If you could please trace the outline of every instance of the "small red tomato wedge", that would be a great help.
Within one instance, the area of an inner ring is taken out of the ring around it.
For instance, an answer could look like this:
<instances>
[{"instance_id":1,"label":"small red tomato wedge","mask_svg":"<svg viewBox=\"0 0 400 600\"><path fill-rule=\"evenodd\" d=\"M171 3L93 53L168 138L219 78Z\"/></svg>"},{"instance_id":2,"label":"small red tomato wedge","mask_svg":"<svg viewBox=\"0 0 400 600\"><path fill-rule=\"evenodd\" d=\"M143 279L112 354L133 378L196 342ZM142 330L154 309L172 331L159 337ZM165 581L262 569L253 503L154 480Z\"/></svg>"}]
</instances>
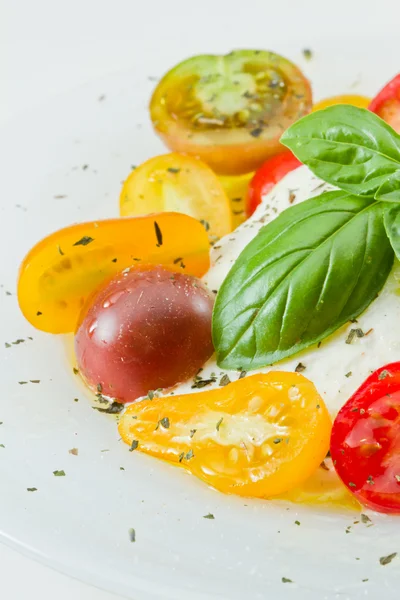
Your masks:
<instances>
[{"instance_id":1,"label":"small red tomato wedge","mask_svg":"<svg viewBox=\"0 0 400 600\"><path fill-rule=\"evenodd\" d=\"M386 513L400 513L400 362L396 362L378 369L364 382L338 413L333 426L331 438L331 454L336 471L344 483L361 503L374 510Z\"/></svg>"},{"instance_id":2,"label":"small red tomato wedge","mask_svg":"<svg viewBox=\"0 0 400 600\"><path fill-rule=\"evenodd\" d=\"M383 88L371 102L368 108L384 120L396 131L400 134L400 72Z\"/></svg>"},{"instance_id":3,"label":"small red tomato wedge","mask_svg":"<svg viewBox=\"0 0 400 600\"><path fill-rule=\"evenodd\" d=\"M252 215L257 207L262 202L262 197L269 193L276 184L287 174L298 167L302 164L294 155L291 151L286 151L267 160L256 172L249 185L246 208L246 212L248 216Z\"/></svg>"}]
</instances>

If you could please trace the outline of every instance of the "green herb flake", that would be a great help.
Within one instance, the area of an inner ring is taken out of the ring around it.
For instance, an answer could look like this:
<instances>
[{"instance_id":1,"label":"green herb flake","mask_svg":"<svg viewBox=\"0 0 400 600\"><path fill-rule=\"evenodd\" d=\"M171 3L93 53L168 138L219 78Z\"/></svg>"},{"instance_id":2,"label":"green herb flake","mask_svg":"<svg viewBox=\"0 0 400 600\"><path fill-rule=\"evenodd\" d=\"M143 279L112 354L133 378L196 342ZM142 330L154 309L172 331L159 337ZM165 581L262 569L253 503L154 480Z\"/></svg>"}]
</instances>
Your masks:
<instances>
[{"instance_id":1,"label":"green herb flake","mask_svg":"<svg viewBox=\"0 0 400 600\"><path fill-rule=\"evenodd\" d=\"M372 523L372 522L369 516L363 513L362 513L360 517L362 523L364 524L368 524Z\"/></svg>"},{"instance_id":2,"label":"green herb flake","mask_svg":"<svg viewBox=\"0 0 400 600\"><path fill-rule=\"evenodd\" d=\"M186 453L185 459L188 460L192 459L194 457L194 453L192 449L190 449L187 454Z\"/></svg>"},{"instance_id":3,"label":"green herb flake","mask_svg":"<svg viewBox=\"0 0 400 600\"><path fill-rule=\"evenodd\" d=\"M18 384L20 385L24 385L29 383L26 381L19 381Z\"/></svg>"},{"instance_id":4,"label":"green herb flake","mask_svg":"<svg viewBox=\"0 0 400 600\"><path fill-rule=\"evenodd\" d=\"M113 258L111 261L111 262L116 263L117 263L118 258L117 260L117 258Z\"/></svg>"},{"instance_id":5,"label":"green herb flake","mask_svg":"<svg viewBox=\"0 0 400 600\"><path fill-rule=\"evenodd\" d=\"M354 338L361 338L365 335L361 328L352 328L349 333L345 341L346 344L352 344Z\"/></svg>"},{"instance_id":6,"label":"green herb flake","mask_svg":"<svg viewBox=\"0 0 400 600\"><path fill-rule=\"evenodd\" d=\"M294 523L298 526L302 525L301 524L300 521L296 520Z\"/></svg>"},{"instance_id":7,"label":"green herb flake","mask_svg":"<svg viewBox=\"0 0 400 600\"><path fill-rule=\"evenodd\" d=\"M179 463L181 463L185 456L185 454L183 451L181 454L180 452L179 459Z\"/></svg>"},{"instance_id":8,"label":"green herb flake","mask_svg":"<svg viewBox=\"0 0 400 600\"><path fill-rule=\"evenodd\" d=\"M30 383L35 384L39 384L40 382L40 380L36 379L34 380L30 380L29 379Z\"/></svg>"},{"instance_id":9,"label":"green herb flake","mask_svg":"<svg viewBox=\"0 0 400 600\"><path fill-rule=\"evenodd\" d=\"M61 245L57 245L57 247L58 251L61 256L64 256L65 253L63 251L60 246Z\"/></svg>"},{"instance_id":10,"label":"green herb flake","mask_svg":"<svg viewBox=\"0 0 400 600\"><path fill-rule=\"evenodd\" d=\"M137 542L136 541L136 534L135 529L131 528L128 531L129 539L131 543Z\"/></svg>"},{"instance_id":11,"label":"green herb flake","mask_svg":"<svg viewBox=\"0 0 400 600\"><path fill-rule=\"evenodd\" d=\"M388 370L384 369L378 376L378 380L383 380L390 376L391 376L391 374Z\"/></svg>"},{"instance_id":12,"label":"green herb flake","mask_svg":"<svg viewBox=\"0 0 400 600\"><path fill-rule=\"evenodd\" d=\"M53 470L53 475L57 477L62 477L66 476L66 474L64 470L55 470L54 472Z\"/></svg>"},{"instance_id":13,"label":"green herb flake","mask_svg":"<svg viewBox=\"0 0 400 600\"><path fill-rule=\"evenodd\" d=\"M209 229L210 231L210 225L206 220L202 219L201 221L200 219L200 222L208 233Z\"/></svg>"},{"instance_id":14,"label":"green herb flake","mask_svg":"<svg viewBox=\"0 0 400 600\"><path fill-rule=\"evenodd\" d=\"M79 450L78 452L78 448L70 448L72 449L68 450L68 453L75 456L78 456Z\"/></svg>"},{"instance_id":15,"label":"green herb flake","mask_svg":"<svg viewBox=\"0 0 400 600\"><path fill-rule=\"evenodd\" d=\"M397 557L397 551L386 556L381 557L379 560L380 564L383 566L384 566L392 562L393 559Z\"/></svg>"},{"instance_id":16,"label":"green herb flake","mask_svg":"<svg viewBox=\"0 0 400 600\"><path fill-rule=\"evenodd\" d=\"M79 369L75 367L73 367L73 371L74 375L77 375L79 373Z\"/></svg>"},{"instance_id":17,"label":"green herb flake","mask_svg":"<svg viewBox=\"0 0 400 600\"><path fill-rule=\"evenodd\" d=\"M168 417L165 417L159 420L159 424L165 429L168 429L170 426L170 422Z\"/></svg>"},{"instance_id":18,"label":"green herb flake","mask_svg":"<svg viewBox=\"0 0 400 600\"><path fill-rule=\"evenodd\" d=\"M0 444L0 448L5 448L5 445L4 444Z\"/></svg>"},{"instance_id":19,"label":"green herb flake","mask_svg":"<svg viewBox=\"0 0 400 600\"><path fill-rule=\"evenodd\" d=\"M352 375L352 371L350 371L346 373L345 376L347 378L351 377Z\"/></svg>"},{"instance_id":20,"label":"green herb flake","mask_svg":"<svg viewBox=\"0 0 400 600\"><path fill-rule=\"evenodd\" d=\"M243 370L241 370L240 374L238 379L242 379L242 378L246 377L247 373L247 371Z\"/></svg>"},{"instance_id":21,"label":"green herb flake","mask_svg":"<svg viewBox=\"0 0 400 600\"><path fill-rule=\"evenodd\" d=\"M168 167L167 170L169 172L175 174L179 173L181 170L180 168Z\"/></svg>"},{"instance_id":22,"label":"green herb flake","mask_svg":"<svg viewBox=\"0 0 400 600\"><path fill-rule=\"evenodd\" d=\"M369 475L367 478L367 483L371 485L374 485L375 483L373 478L372 475Z\"/></svg>"},{"instance_id":23,"label":"green herb flake","mask_svg":"<svg viewBox=\"0 0 400 600\"><path fill-rule=\"evenodd\" d=\"M275 438L273 441L274 444L278 444L282 442L283 438Z\"/></svg>"},{"instance_id":24,"label":"green herb flake","mask_svg":"<svg viewBox=\"0 0 400 600\"><path fill-rule=\"evenodd\" d=\"M303 363L299 362L295 369L295 372L299 373L303 372L306 368L306 367Z\"/></svg>"},{"instance_id":25,"label":"green herb flake","mask_svg":"<svg viewBox=\"0 0 400 600\"><path fill-rule=\"evenodd\" d=\"M304 48L302 51L303 55L306 60L311 60L313 58L313 54L312 50L308 48Z\"/></svg>"},{"instance_id":26,"label":"green herb flake","mask_svg":"<svg viewBox=\"0 0 400 600\"><path fill-rule=\"evenodd\" d=\"M195 434L197 430L198 429L194 429L190 430L190 435L189 433L190 438L194 438L193 437Z\"/></svg>"},{"instance_id":27,"label":"green herb flake","mask_svg":"<svg viewBox=\"0 0 400 600\"><path fill-rule=\"evenodd\" d=\"M30 487L32 488L27 488L27 491L30 492L36 492L37 490L37 488L35 487Z\"/></svg>"},{"instance_id":28,"label":"green herb flake","mask_svg":"<svg viewBox=\"0 0 400 600\"><path fill-rule=\"evenodd\" d=\"M125 471L125 468L121 466L120 467L119 469L122 471Z\"/></svg>"},{"instance_id":29,"label":"green herb flake","mask_svg":"<svg viewBox=\"0 0 400 600\"><path fill-rule=\"evenodd\" d=\"M216 424L216 429L218 432L223 421L223 417L221 417Z\"/></svg>"},{"instance_id":30,"label":"green herb flake","mask_svg":"<svg viewBox=\"0 0 400 600\"><path fill-rule=\"evenodd\" d=\"M157 242L157 247L160 247L163 243L163 236L160 228L157 222L155 220L154 222L154 226Z\"/></svg>"},{"instance_id":31,"label":"green herb flake","mask_svg":"<svg viewBox=\"0 0 400 600\"><path fill-rule=\"evenodd\" d=\"M223 374L219 382L219 386L222 387L223 387L232 382L227 374Z\"/></svg>"},{"instance_id":32,"label":"green herb flake","mask_svg":"<svg viewBox=\"0 0 400 600\"><path fill-rule=\"evenodd\" d=\"M179 258L174 259L173 263L176 264L180 263L183 259L182 257L177 257Z\"/></svg>"},{"instance_id":33,"label":"green herb flake","mask_svg":"<svg viewBox=\"0 0 400 600\"><path fill-rule=\"evenodd\" d=\"M82 238L73 244L73 246L86 246L94 241L94 238L93 238L89 236L83 236Z\"/></svg>"},{"instance_id":34,"label":"green herb flake","mask_svg":"<svg viewBox=\"0 0 400 600\"><path fill-rule=\"evenodd\" d=\"M351 487L355 488L356 486L357 485L353 482L349 482L348 484L350 488Z\"/></svg>"},{"instance_id":35,"label":"green herb flake","mask_svg":"<svg viewBox=\"0 0 400 600\"><path fill-rule=\"evenodd\" d=\"M155 395L154 391L153 390L149 390L147 394L147 396L149 400L153 400Z\"/></svg>"},{"instance_id":36,"label":"green herb flake","mask_svg":"<svg viewBox=\"0 0 400 600\"><path fill-rule=\"evenodd\" d=\"M203 518L211 520L214 520L215 518L215 517L212 513L208 513L208 514L203 516Z\"/></svg>"},{"instance_id":37,"label":"green herb flake","mask_svg":"<svg viewBox=\"0 0 400 600\"><path fill-rule=\"evenodd\" d=\"M282 583L293 583L293 581L291 579L284 577L281 578Z\"/></svg>"},{"instance_id":38,"label":"green herb flake","mask_svg":"<svg viewBox=\"0 0 400 600\"><path fill-rule=\"evenodd\" d=\"M262 134L263 130L263 128L261 127L257 127L250 131L250 135L253 137L257 138Z\"/></svg>"},{"instance_id":39,"label":"green herb flake","mask_svg":"<svg viewBox=\"0 0 400 600\"><path fill-rule=\"evenodd\" d=\"M5 348L10 348L11 346L11 344L7 342L5 344Z\"/></svg>"},{"instance_id":40,"label":"green herb flake","mask_svg":"<svg viewBox=\"0 0 400 600\"><path fill-rule=\"evenodd\" d=\"M98 411L99 412L107 414L118 414L122 412L124 408L124 404L115 401L111 403L106 407L106 408L94 406L92 406L93 409Z\"/></svg>"},{"instance_id":41,"label":"green herb flake","mask_svg":"<svg viewBox=\"0 0 400 600\"><path fill-rule=\"evenodd\" d=\"M131 444L131 448L130 446L129 451L131 452L137 449L139 445L139 441L137 440L133 440Z\"/></svg>"}]
</instances>

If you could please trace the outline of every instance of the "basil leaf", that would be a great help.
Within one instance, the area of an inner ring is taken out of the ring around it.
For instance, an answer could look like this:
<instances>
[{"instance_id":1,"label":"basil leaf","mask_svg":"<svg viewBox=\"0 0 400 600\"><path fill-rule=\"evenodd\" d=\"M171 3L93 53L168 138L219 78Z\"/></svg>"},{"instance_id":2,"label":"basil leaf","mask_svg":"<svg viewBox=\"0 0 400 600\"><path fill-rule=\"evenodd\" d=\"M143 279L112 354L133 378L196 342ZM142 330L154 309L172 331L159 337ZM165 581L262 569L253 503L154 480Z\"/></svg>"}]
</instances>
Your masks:
<instances>
[{"instance_id":1,"label":"basil leaf","mask_svg":"<svg viewBox=\"0 0 400 600\"><path fill-rule=\"evenodd\" d=\"M376 115L368 110L346 105L337 105L313 113L294 123L281 137L281 143L290 148L299 160L305 164L319 177L325 181L354 194L373 197L389 176L400 170L400 136L392 128Z\"/></svg>"},{"instance_id":2,"label":"basil leaf","mask_svg":"<svg viewBox=\"0 0 400 600\"><path fill-rule=\"evenodd\" d=\"M213 314L213 339L219 367L235 369L256 369L276 362L322 340L350 319L356 317L370 304L384 284L393 265L393 252L383 224L383 213L385 205L366 198L351 196L341 191L328 192L287 209L260 231L239 256L225 280L217 296Z\"/></svg>"},{"instance_id":3,"label":"basil leaf","mask_svg":"<svg viewBox=\"0 0 400 600\"><path fill-rule=\"evenodd\" d=\"M400 203L400 170L394 173L385 180L376 192L375 197L377 200L395 203Z\"/></svg>"},{"instance_id":4,"label":"basil leaf","mask_svg":"<svg viewBox=\"0 0 400 600\"><path fill-rule=\"evenodd\" d=\"M400 205L394 204L385 204L384 213L384 223L387 235L389 239L394 251L397 258L400 259Z\"/></svg>"}]
</instances>

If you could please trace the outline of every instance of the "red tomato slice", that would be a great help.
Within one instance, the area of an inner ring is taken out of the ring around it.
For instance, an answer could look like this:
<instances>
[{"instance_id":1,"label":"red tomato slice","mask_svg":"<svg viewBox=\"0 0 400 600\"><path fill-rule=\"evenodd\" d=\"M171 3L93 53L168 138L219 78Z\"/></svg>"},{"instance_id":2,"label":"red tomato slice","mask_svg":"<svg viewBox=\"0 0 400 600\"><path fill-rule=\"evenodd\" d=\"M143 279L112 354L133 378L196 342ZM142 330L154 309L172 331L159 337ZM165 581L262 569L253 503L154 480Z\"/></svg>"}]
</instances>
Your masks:
<instances>
[{"instance_id":1,"label":"red tomato slice","mask_svg":"<svg viewBox=\"0 0 400 600\"><path fill-rule=\"evenodd\" d=\"M400 513L400 361L380 368L369 377L339 411L334 423L331 438L331 454L337 473L344 483L360 502L374 510L387 513Z\"/></svg>"},{"instance_id":2,"label":"red tomato slice","mask_svg":"<svg viewBox=\"0 0 400 600\"><path fill-rule=\"evenodd\" d=\"M267 194L285 175L303 164L293 155L292 151L286 151L267 160L256 172L250 183L247 200L246 211L247 215L251 216L257 207L261 202L263 196Z\"/></svg>"},{"instance_id":3,"label":"red tomato slice","mask_svg":"<svg viewBox=\"0 0 400 600\"><path fill-rule=\"evenodd\" d=\"M383 88L371 102L369 106L369 110L375 113L388 123L394 130L400 133L400 74L398 74Z\"/></svg>"}]
</instances>

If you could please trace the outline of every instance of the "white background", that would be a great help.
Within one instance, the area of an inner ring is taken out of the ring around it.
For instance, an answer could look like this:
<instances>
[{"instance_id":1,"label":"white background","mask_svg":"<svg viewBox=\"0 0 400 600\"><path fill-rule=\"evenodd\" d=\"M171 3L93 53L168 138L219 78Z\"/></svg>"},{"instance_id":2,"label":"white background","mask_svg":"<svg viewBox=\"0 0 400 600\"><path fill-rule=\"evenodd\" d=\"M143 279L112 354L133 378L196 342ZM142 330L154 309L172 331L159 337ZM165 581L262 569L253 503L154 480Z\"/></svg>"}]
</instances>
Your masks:
<instances>
[{"instance_id":1,"label":"white background","mask_svg":"<svg viewBox=\"0 0 400 600\"><path fill-rule=\"evenodd\" d=\"M275 14L274 23L281 22L283 36L285 19L293 19L299 23L299 38L303 47L307 47L307 37L302 38L302 22L312 20L316 25L316 35L323 38L327 28L340 27L341 32L351 32L360 26L360 19L374 19L374 15L382 11L382 4L366 7L366 1L347 0L345 12L339 10L338 3L314 2L294 0L246 0L245 2L222 0L99 0L0 0L0 126L26 110L50 101L53 97L114 72L132 69L144 53L149 53L148 64L154 67L154 75L159 75L162 69L185 56L185 40L191 39L191 47L197 46L199 52L216 49L221 28L233 28L238 47L250 45L252 20L260 18L260 10L265 23L265 36L254 40L253 47L269 47L270 15ZM86 600L110 600L116 597L79 583L39 565L0 545L0 595L7 600L18 600L27 595L45 600L56 597L60 600L75 598Z\"/></svg>"}]
</instances>

